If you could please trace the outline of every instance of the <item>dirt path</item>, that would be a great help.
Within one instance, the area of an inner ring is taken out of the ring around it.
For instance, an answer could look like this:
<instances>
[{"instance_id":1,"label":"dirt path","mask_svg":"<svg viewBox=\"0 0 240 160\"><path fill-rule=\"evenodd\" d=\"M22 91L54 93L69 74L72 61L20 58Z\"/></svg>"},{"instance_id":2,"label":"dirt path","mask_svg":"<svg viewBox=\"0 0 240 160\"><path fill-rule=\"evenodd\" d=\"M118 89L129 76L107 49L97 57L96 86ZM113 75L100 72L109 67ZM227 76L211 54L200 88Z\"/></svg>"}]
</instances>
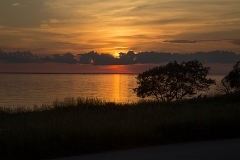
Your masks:
<instances>
[{"instance_id":1,"label":"dirt path","mask_svg":"<svg viewBox=\"0 0 240 160\"><path fill-rule=\"evenodd\" d=\"M141 148L125 150L109 152L104 153L92 154L80 156L63 158L57 160L240 160L240 138L238 139L231 139L211 141L206 141L174 144L157 146Z\"/></svg>"}]
</instances>

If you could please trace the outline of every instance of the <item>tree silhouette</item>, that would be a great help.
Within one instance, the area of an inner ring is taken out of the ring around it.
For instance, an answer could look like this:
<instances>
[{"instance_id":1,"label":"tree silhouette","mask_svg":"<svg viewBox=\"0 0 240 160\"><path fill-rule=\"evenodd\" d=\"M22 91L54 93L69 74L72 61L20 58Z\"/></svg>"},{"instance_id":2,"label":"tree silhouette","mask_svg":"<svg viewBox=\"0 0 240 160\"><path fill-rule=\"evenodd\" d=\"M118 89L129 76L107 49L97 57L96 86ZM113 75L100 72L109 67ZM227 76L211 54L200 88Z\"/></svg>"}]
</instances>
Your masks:
<instances>
[{"instance_id":1,"label":"tree silhouette","mask_svg":"<svg viewBox=\"0 0 240 160\"><path fill-rule=\"evenodd\" d=\"M138 87L133 90L138 95L136 96L144 98L147 97L154 97L158 101L165 101L180 100L187 96L190 97L194 95L199 91L209 90L210 85L215 84L215 80L209 79L206 78L208 74L210 67L203 67L201 63L195 60L193 61L183 62L179 65L176 61L170 62L164 66L158 66L148 70L140 74L136 77L137 81Z\"/></svg>"},{"instance_id":2,"label":"tree silhouette","mask_svg":"<svg viewBox=\"0 0 240 160\"><path fill-rule=\"evenodd\" d=\"M240 90L240 61L238 61L233 67L233 69L228 73L229 74L225 76L222 81L225 81L226 84L230 86L230 88L235 90L238 91Z\"/></svg>"}]
</instances>

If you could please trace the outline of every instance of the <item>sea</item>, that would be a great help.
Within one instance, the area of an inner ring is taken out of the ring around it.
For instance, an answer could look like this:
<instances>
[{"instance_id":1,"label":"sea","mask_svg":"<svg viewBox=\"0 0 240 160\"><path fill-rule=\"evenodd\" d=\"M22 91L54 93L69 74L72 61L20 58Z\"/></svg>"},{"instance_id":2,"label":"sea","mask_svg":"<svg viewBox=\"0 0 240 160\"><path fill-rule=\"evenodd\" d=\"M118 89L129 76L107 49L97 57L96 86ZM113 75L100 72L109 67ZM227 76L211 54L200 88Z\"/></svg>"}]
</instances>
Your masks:
<instances>
[{"instance_id":1,"label":"sea","mask_svg":"<svg viewBox=\"0 0 240 160\"><path fill-rule=\"evenodd\" d=\"M142 99L138 97L132 90L138 86L136 78L137 74L31 74L9 73L0 73L0 107L16 107L23 106L27 107L40 106L43 104L51 105L55 100L61 101L68 97L72 97L77 98L77 97L86 98L97 98L102 99L108 101L124 103L136 102ZM218 84L225 75L209 75L208 77L216 80ZM209 91L205 92L205 94L216 94L216 86L213 86Z\"/></svg>"}]
</instances>

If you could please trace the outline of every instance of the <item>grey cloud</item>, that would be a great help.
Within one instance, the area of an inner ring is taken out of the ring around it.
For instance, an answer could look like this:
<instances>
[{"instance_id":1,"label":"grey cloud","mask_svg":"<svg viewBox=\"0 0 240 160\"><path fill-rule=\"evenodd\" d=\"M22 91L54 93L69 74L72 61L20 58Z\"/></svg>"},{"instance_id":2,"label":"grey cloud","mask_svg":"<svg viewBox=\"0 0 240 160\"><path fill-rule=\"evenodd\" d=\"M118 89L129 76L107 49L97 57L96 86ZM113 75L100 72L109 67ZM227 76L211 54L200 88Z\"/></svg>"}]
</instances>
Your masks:
<instances>
[{"instance_id":1,"label":"grey cloud","mask_svg":"<svg viewBox=\"0 0 240 160\"><path fill-rule=\"evenodd\" d=\"M153 18L145 17L147 18L130 19L123 21L125 22L121 22L118 24L133 26L148 26L146 27L153 26L158 26L160 27L165 25L184 24L198 24L203 21L205 20L201 19L197 19L193 17L187 17L183 16L173 17L167 18L169 17L159 18L161 16Z\"/></svg>"},{"instance_id":2,"label":"grey cloud","mask_svg":"<svg viewBox=\"0 0 240 160\"><path fill-rule=\"evenodd\" d=\"M221 41L225 41L222 39L218 40L165 40L162 42L167 43L193 43L208 42L212 42Z\"/></svg>"},{"instance_id":3,"label":"grey cloud","mask_svg":"<svg viewBox=\"0 0 240 160\"><path fill-rule=\"evenodd\" d=\"M240 35L240 30L236 30L222 31L202 32L200 32L196 30L197 31L191 32L183 32L179 34L173 35L170 37L169 35L169 38L174 39L186 39L205 40L213 41L214 40L233 39L239 39Z\"/></svg>"},{"instance_id":4,"label":"grey cloud","mask_svg":"<svg viewBox=\"0 0 240 160\"><path fill-rule=\"evenodd\" d=\"M195 40L165 40L162 42L169 43L197 43L197 41Z\"/></svg>"},{"instance_id":5,"label":"grey cloud","mask_svg":"<svg viewBox=\"0 0 240 160\"><path fill-rule=\"evenodd\" d=\"M119 53L119 57L117 59L112 55L108 53L102 53L100 54L96 52L92 51L87 53L74 55L72 53L68 52L64 54L56 54L44 56L37 56L28 51L20 52L22 51L10 52L9 53L3 52L0 48L0 61L4 61L12 63L34 63L32 62L41 63L52 62L59 63L78 64L76 63L85 64L102 65L125 64L145 64L147 63L152 64L156 63L157 64L176 60L180 62L192 60L196 59L203 63L235 63L239 59L239 55L232 52L226 51L222 51L216 50L218 51L204 52L198 52L187 54L183 54L175 53L173 54L169 52L159 52L149 51L134 53L133 51L129 51L126 53Z\"/></svg>"},{"instance_id":6,"label":"grey cloud","mask_svg":"<svg viewBox=\"0 0 240 160\"><path fill-rule=\"evenodd\" d=\"M240 39L233 39L231 40L227 40L229 43L240 46Z\"/></svg>"}]
</instances>

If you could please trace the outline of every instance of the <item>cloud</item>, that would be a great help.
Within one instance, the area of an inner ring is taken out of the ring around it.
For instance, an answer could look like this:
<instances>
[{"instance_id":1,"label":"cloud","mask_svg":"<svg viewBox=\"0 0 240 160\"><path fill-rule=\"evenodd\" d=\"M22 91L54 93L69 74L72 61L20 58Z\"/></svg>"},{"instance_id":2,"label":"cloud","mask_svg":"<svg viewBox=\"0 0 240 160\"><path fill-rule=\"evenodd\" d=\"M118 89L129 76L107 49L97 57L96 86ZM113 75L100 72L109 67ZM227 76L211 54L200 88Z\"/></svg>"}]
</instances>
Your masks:
<instances>
[{"instance_id":1,"label":"cloud","mask_svg":"<svg viewBox=\"0 0 240 160\"><path fill-rule=\"evenodd\" d=\"M227 41L223 39L218 39L220 40L165 40L161 42L168 43L194 43L209 42L216 42Z\"/></svg>"},{"instance_id":2,"label":"cloud","mask_svg":"<svg viewBox=\"0 0 240 160\"><path fill-rule=\"evenodd\" d=\"M165 40L162 42L167 43L197 43L197 41L195 40Z\"/></svg>"},{"instance_id":3,"label":"cloud","mask_svg":"<svg viewBox=\"0 0 240 160\"><path fill-rule=\"evenodd\" d=\"M239 9L240 3L234 3L238 0L224 0L218 1L200 0L183 0L179 1L173 0L154 0L150 1L142 0L139 1L125 0L118 1L106 0L22 0L2 0L0 3L0 10L5 14L0 14L0 26L1 30L0 34L5 36L0 38L0 46L16 47L20 47L32 50L39 48L46 48L42 53L49 52L63 53L69 51L74 53L83 52L87 52L92 50L99 51L104 53L108 52L115 53L119 51L125 51L132 48L136 51L151 50L158 51L185 52L214 50L218 49L231 50L239 52L239 42L231 39L239 39L240 33L239 27L240 23ZM180 44L186 44L183 48ZM24 4L27 7L20 7ZM5 27L2 30L1 26ZM126 47L125 49L120 47Z\"/></svg>"},{"instance_id":4,"label":"cloud","mask_svg":"<svg viewBox=\"0 0 240 160\"><path fill-rule=\"evenodd\" d=\"M146 35L137 34L139 35L130 35L116 36L112 37L118 39L120 38L127 39L150 39L154 38Z\"/></svg>"},{"instance_id":5,"label":"cloud","mask_svg":"<svg viewBox=\"0 0 240 160\"><path fill-rule=\"evenodd\" d=\"M153 52L155 51L148 52L146 51L142 52L138 52L136 55L133 51L129 51L126 53L121 53L118 58L113 56L112 54L106 53L102 53L100 54L96 52L92 51L87 53L75 55L69 52L62 54L57 54L42 56L36 56L29 51L20 52L20 51L5 53L0 50L0 61L3 61L13 63L45 63L52 62L59 63L78 64L82 64L105 65L115 65L138 64L157 64L171 61L175 60L180 61L187 61L191 60L196 59L202 63L235 63L239 59L239 55L233 52L216 50L218 51L204 52L197 52L189 54L184 54L176 53L172 54L169 52Z\"/></svg>"},{"instance_id":6,"label":"cloud","mask_svg":"<svg viewBox=\"0 0 240 160\"><path fill-rule=\"evenodd\" d=\"M21 4L19 3L13 3L12 6L19 6Z\"/></svg>"},{"instance_id":7,"label":"cloud","mask_svg":"<svg viewBox=\"0 0 240 160\"><path fill-rule=\"evenodd\" d=\"M13 3L12 6L17 7L22 7L27 5L23 5L19 3Z\"/></svg>"},{"instance_id":8,"label":"cloud","mask_svg":"<svg viewBox=\"0 0 240 160\"><path fill-rule=\"evenodd\" d=\"M239 46L240 46L240 39L219 39L217 40L165 40L161 42L166 43L191 43L189 44L193 43L197 43L210 42L225 42Z\"/></svg>"},{"instance_id":9,"label":"cloud","mask_svg":"<svg viewBox=\"0 0 240 160\"><path fill-rule=\"evenodd\" d=\"M240 39L234 39L230 40L227 40L228 42L235 45L240 46Z\"/></svg>"},{"instance_id":10,"label":"cloud","mask_svg":"<svg viewBox=\"0 0 240 160\"><path fill-rule=\"evenodd\" d=\"M115 47L115 49L127 49L129 47Z\"/></svg>"}]
</instances>

